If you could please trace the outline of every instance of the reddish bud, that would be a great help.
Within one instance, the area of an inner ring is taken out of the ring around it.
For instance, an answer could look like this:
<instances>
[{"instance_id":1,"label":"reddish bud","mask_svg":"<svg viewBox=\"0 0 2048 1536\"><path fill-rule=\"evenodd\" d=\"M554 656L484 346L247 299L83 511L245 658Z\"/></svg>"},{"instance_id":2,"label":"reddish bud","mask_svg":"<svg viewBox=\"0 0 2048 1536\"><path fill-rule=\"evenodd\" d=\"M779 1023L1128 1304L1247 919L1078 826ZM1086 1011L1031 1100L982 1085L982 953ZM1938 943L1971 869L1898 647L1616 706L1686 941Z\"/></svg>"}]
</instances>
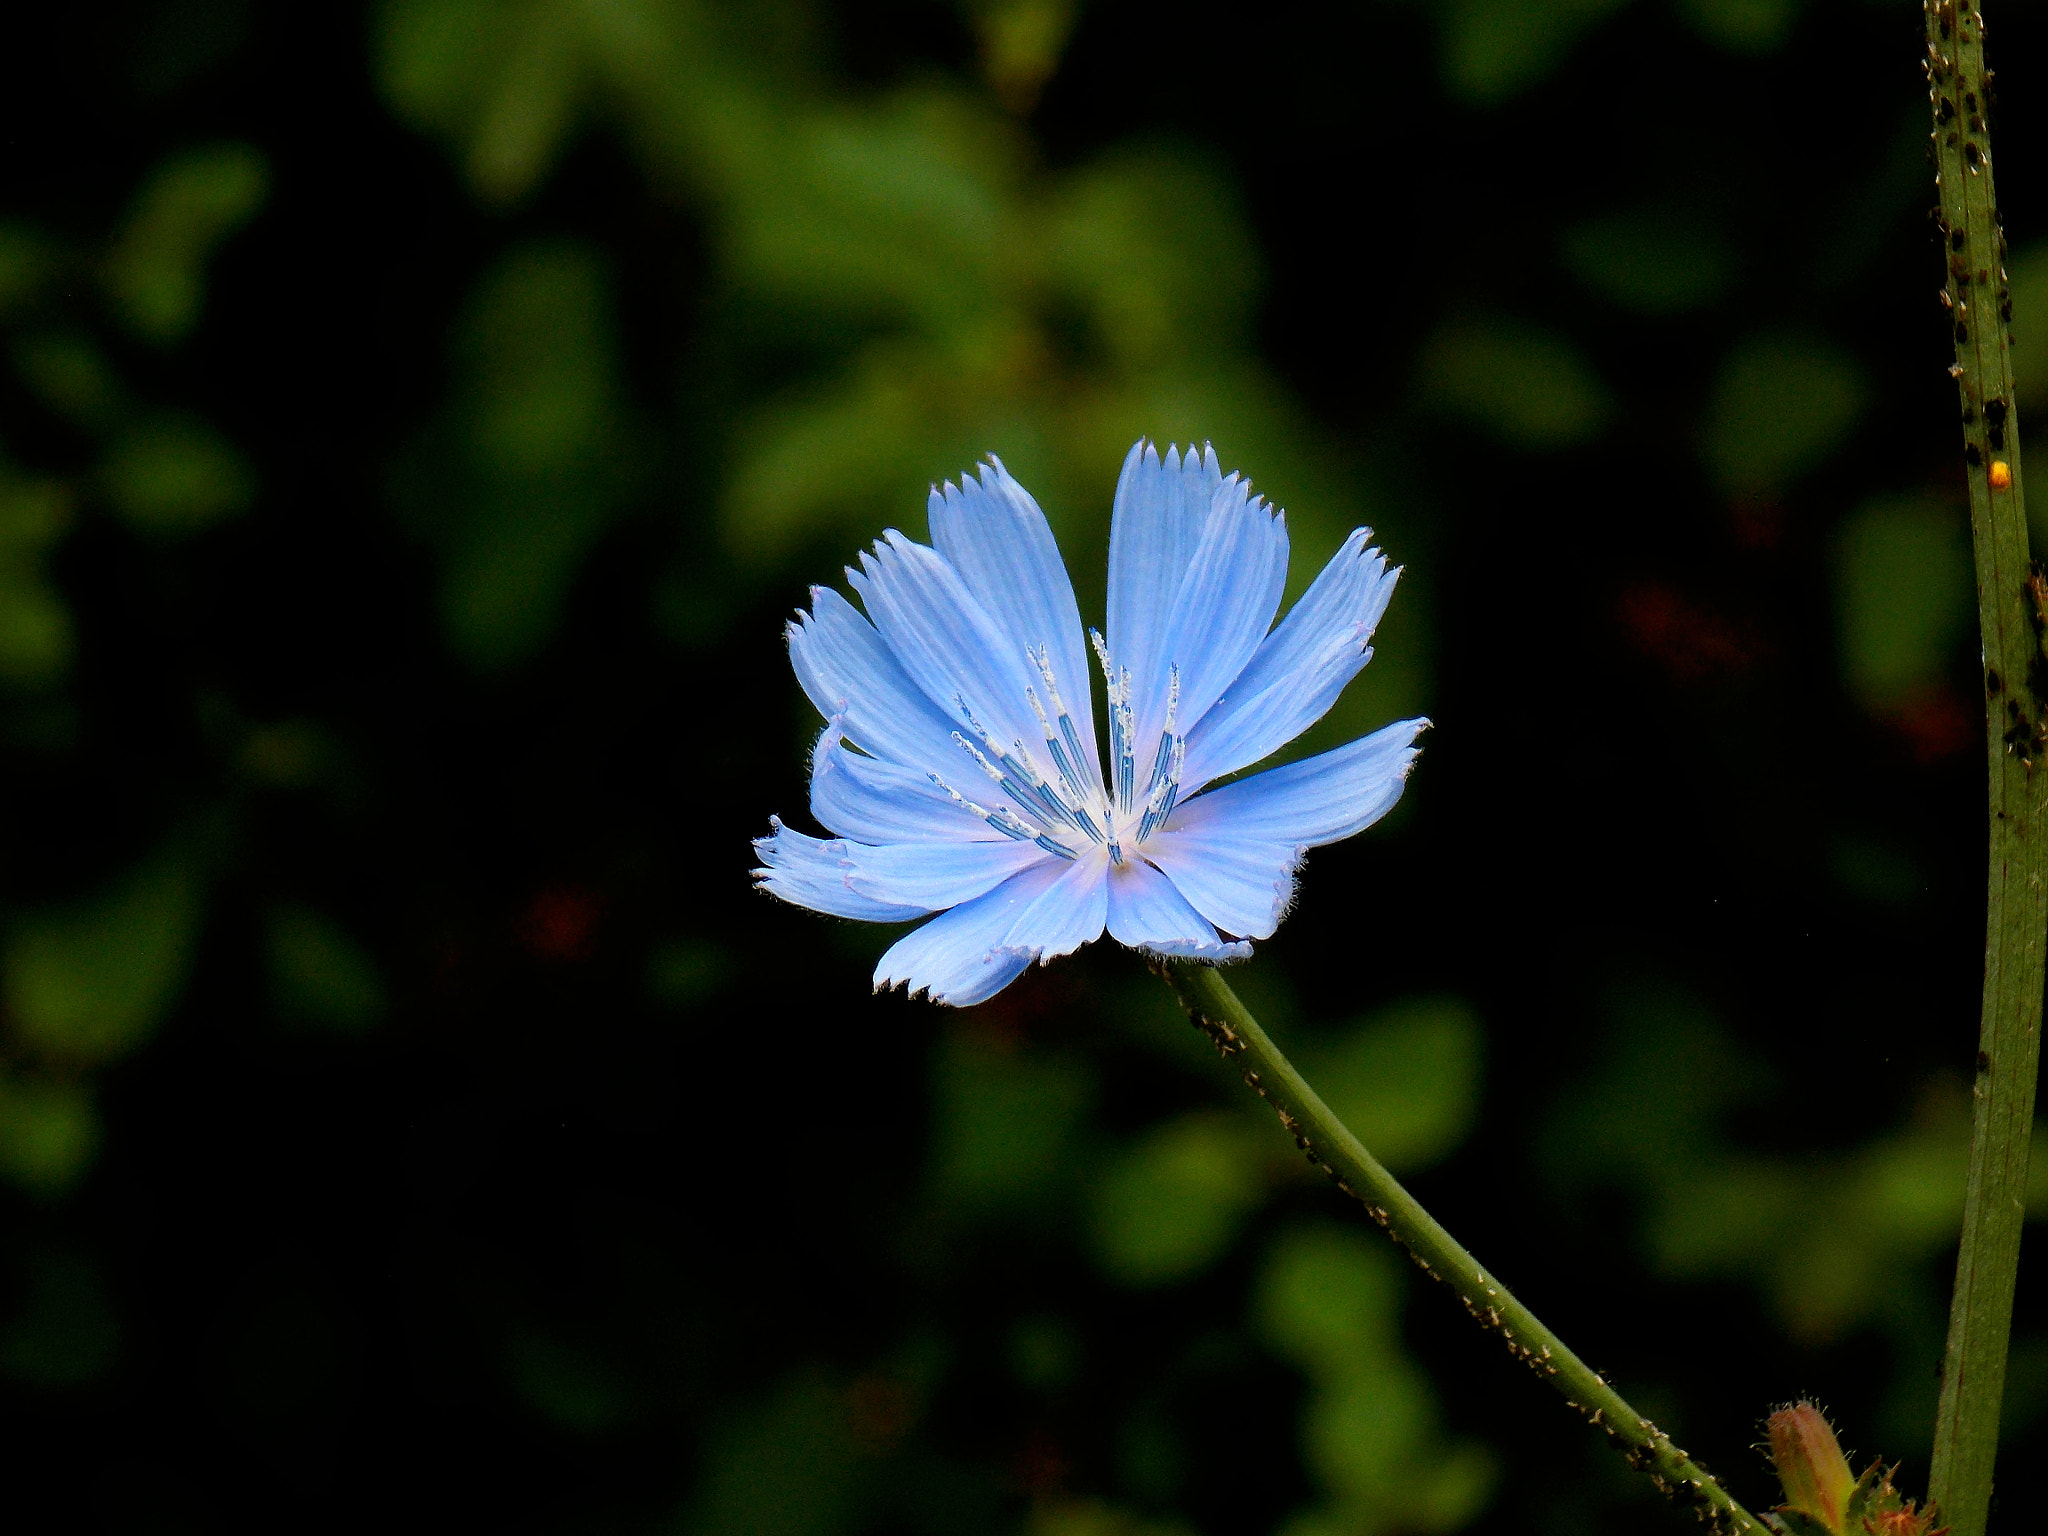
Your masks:
<instances>
[{"instance_id":1,"label":"reddish bud","mask_svg":"<svg viewBox=\"0 0 2048 1536\"><path fill-rule=\"evenodd\" d=\"M1785 1494L1784 1510L1805 1516L1835 1536L1843 1536L1849 1500L1856 1484L1830 1425L1814 1405L1803 1401L1772 1414L1767 1422L1772 1459Z\"/></svg>"}]
</instances>

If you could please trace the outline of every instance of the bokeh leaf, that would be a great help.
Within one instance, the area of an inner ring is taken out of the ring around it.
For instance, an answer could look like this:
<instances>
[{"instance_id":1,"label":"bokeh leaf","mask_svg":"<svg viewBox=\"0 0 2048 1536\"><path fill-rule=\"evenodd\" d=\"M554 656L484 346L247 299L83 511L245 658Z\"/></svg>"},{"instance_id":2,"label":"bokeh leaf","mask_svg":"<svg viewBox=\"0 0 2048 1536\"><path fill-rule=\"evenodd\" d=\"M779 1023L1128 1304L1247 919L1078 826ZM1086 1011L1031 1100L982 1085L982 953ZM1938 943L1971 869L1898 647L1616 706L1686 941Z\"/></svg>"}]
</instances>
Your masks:
<instances>
[{"instance_id":1,"label":"bokeh leaf","mask_svg":"<svg viewBox=\"0 0 2048 1536\"><path fill-rule=\"evenodd\" d=\"M1650 207L1617 212L1592 219L1566 230L1561 248L1567 265L1580 281L1627 311L1659 317L1688 311L1710 304L1724 292L1734 275L1734 255L1723 235L1697 214L1674 208Z\"/></svg>"},{"instance_id":2,"label":"bokeh leaf","mask_svg":"<svg viewBox=\"0 0 2048 1536\"><path fill-rule=\"evenodd\" d=\"M731 1415L711 1436L683 1529L706 1536L832 1536L842 1530L860 1487L862 1455L850 1432L843 1400L822 1377L806 1375L787 1383L769 1398Z\"/></svg>"},{"instance_id":3,"label":"bokeh leaf","mask_svg":"<svg viewBox=\"0 0 2048 1536\"><path fill-rule=\"evenodd\" d=\"M17 1260L26 1271L16 1311L0 1329L0 1373L26 1384L45 1389L79 1388L105 1375L115 1362L121 1341L120 1320L99 1268L76 1254L32 1247Z\"/></svg>"},{"instance_id":4,"label":"bokeh leaf","mask_svg":"<svg viewBox=\"0 0 2048 1536\"><path fill-rule=\"evenodd\" d=\"M1841 445L1865 409L1869 392L1860 367L1840 346L1817 338L1798 335L1756 335L1737 344L1724 359L1707 405L1702 450L1708 466L1725 490L1738 495L1768 495L1784 491L1794 480L1816 467Z\"/></svg>"},{"instance_id":5,"label":"bokeh leaf","mask_svg":"<svg viewBox=\"0 0 2048 1536\"><path fill-rule=\"evenodd\" d=\"M1522 321L1495 319L1458 322L1439 332L1425 348L1421 363L1421 389L1424 400L1440 409L1463 416L1514 446L1539 450L1565 448L1590 441L1599 435L1612 415L1612 399L1604 384L1570 341L1556 333Z\"/></svg>"},{"instance_id":6,"label":"bokeh leaf","mask_svg":"<svg viewBox=\"0 0 2048 1536\"><path fill-rule=\"evenodd\" d=\"M1229 1247L1244 1219L1262 1200L1259 1141L1251 1126L1237 1118L1198 1113L1159 1125L1108 1162L1093 1191L1091 1233L1097 1261L1108 1274L1125 1285L1150 1286L1182 1279L1207 1267Z\"/></svg>"},{"instance_id":7,"label":"bokeh leaf","mask_svg":"<svg viewBox=\"0 0 2048 1536\"><path fill-rule=\"evenodd\" d=\"M1442 73L1450 95L1472 105L1493 105L1517 95L1542 81L1561 65L1578 39L1627 0L1458 0L1440 10Z\"/></svg>"},{"instance_id":8,"label":"bokeh leaf","mask_svg":"<svg viewBox=\"0 0 2048 1536\"><path fill-rule=\"evenodd\" d=\"M1697 31L1708 40L1734 53L1761 54L1776 50L1786 41L1803 7L1802 0L1681 0L1680 8Z\"/></svg>"},{"instance_id":9,"label":"bokeh leaf","mask_svg":"<svg viewBox=\"0 0 2048 1536\"><path fill-rule=\"evenodd\" d=\"M204 867L181 838L99 896L73 906L20 914L7 928L4 991L15 1044L47 1060L79 1066L95 1066L127 1054L147 1040L175 1000L191 963L205 901Z\"/></svg>"},{"instance_id":10,"label":"bokeh leaf","mask_svg":"<svg viewBox=\"0 0 2048 1536\"><path fill-rule=\"evenodd\" d=\"M59 483L18 478L6 465L0 463L0 684L21 689L49 683L65 673L73 652L74 628L70 610L48 577L46 555L69 525L69 497Z\"/></svg>"},{"instance_id":11,"label":"bokeh leaf","mask_svg":"<svg viewBox=\"0 0 2048 1536\"><path fill-rule=\"evenodd\" d=\"M530 656L550 635L584 558L644 476L647 448L640 424L625 400L609 273L593 249L571 242L541 241L515 247L498 260L471 297L454 345L455 388L440 420L397 465L393 494L412 525L436 547L441 563L441 610L446 633L456 652L475 667L503 666Z\"/></svg>"},{"instance_id":12,"label":"bokeh leaf","mask_svg":"<svg viewBox=\"0 0 2048 1536\"><path fill-rule=\"evenodd\" d=\"M1335 1041L1317 1040L1301 1051L1305 1070L1326 1102L1380 1161L1403 1173L1425 1168L1453 1151L1470 1130L1480 1103L1484 1033L1480 1021L1467 1002L1453 996L1414 998L1382 1010L1351 1026Z\"/></svg>"},{"instance_id":13,"label":"bokeh leaf","mask_svg":"<svg viewBox=\"0 0 2048 1536\"><path fill-rule=\"evenodd\" d=\"M934 1124L931 1163L932 1192L948 1207L966 1214L990 1214L1042 1205L1071 1181L1076 1171L1076 1143L1096 1090L1092 1076L1079 1061L1004 1050L958 1035L937 1051L933 1066Z\"/></svg>"},{"instance_id":14,"label":"bokeh leaf","mask_svg":"<svg viewBox=\"0 0 2048 1536\"><path fill-rule=\"evenodd\" d=\"M1943 678L1974 621L1974 579L1967 524L1961 510L1927 497L1874 502L1857 510L1841 527L1834 560L1837 611L1843 669L1852 692L1869 708L1880 712L1899 707Z\"/></svg>"},{"instance_id":15,"label":"bokeh leaf","mask_svg":"<svg viewBox=\"0 0 2048 1536\"><path fill-rule=\"evenodd\" d=\"M256 215L268 193L269 175L265 158L252 146L240 142L189 148L166 161L143 187L107 261L106 282L117 312L137 334L163 345L184 339L199 321L204 295L205 269L217 246Z\"/></svg>"},{"instance_id":16,"label":"bokeh leaf","mask_svg":"<svg viewBox=\"0 0 2048 1536\"><path fill-rule=\"evenodd\" d=\"M1403 1291L1399 1258L1367 1232L1320 1223L1290 1227L1271 1245L1255 1288L1251 1316L1267 1344L1295 1362L1312 1384L1302 1419L1303 1455L1325 1490L1326 1503L1300 1513L1284 1527L1292 1536L1339 1532L1452 1531L1471 1521L1485 1507L1496 1479L1492 1456L1480 1445L1444 1441L1434 1396L1401 1345L1399 1322Z\"/></svg>"},{"instance_id":17,"label":"bokeh leaf","mask_svg":"<svg viewBox=\"0 0 2048 1536\"><path fill-rule=\"evenodd\" d=\"M269 913L266 930L274 998L280 1015L288 1020L311 1023L346 1032L360 1031L377 1023L386 1008L386 992L374 960L343 928L312 908L285 904Z\"/></svg>"},{"instance_id":18,"label":"bokeh leaf","mask_svg":"<svg viewBox=\"0 0 2048 1536\"><path fill-rule=\"evenodd\" d=\"M110 445L100 468L101 486L111 507L131 526L150 535L173 538L192 534L246 510L257 491L254 472L240 452L216 430L197 416L167 414L148 418L131 426Z\"/></svg>"},{"instance_id":19,"label":"bokeh leaf","mask_svg":"<svg viewBox=\"0 0 2048 1536\"><path fill-rule=\"evenodd\" d=\"M87 1088L75 1080L26 1074L0 1066L0 1179L37 1196L57 1196L70 1188L89 1168L100 1141L100 1120Z\"/></svg>"}]
</instances>

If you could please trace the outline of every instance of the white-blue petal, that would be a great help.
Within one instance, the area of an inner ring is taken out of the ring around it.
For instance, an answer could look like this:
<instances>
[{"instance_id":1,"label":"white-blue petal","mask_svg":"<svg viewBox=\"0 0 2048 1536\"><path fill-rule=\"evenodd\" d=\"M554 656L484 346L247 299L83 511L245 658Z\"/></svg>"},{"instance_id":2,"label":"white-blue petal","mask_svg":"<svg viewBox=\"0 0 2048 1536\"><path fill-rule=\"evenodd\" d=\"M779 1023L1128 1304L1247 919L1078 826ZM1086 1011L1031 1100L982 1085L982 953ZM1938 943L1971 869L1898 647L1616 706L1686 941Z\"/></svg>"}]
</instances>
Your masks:
<instances>
[{"instance_id":1,"label":"white-blue petal","mask_svg":"<svg viewBox=\"0 0 2048 1536\"><path fill-rule=\"evenodd\" d=\"M817 821L838 836L868 843L935 841L988 841L1009 839L937 786L925 772L852 751L843 744L843 720L835 717L823 730L812 757L811 812Z\"/></svg>"},{"instance_id":2,"label":"white-blue petal","mask_svg":"<svg viewBox=\"0 0 2048 1536\"><path fill-rule=\"evenodd\" d=\"M1238 832L1225 819L1194 830L1160 830L1144 843L1144 855L1153 860L1199 913L1226 933L1247 939L1270 938L1293 901L1302 847Z\"/></svg>"},{"instance_id":3,"label":"white-blue petal","mask_svg":"<svg viewBox=\"0 0 2048 1536\"><path fill-rule=\"evenodd\" d=\"M993 456L977 478L963 476L960 484L933 490L928 503L933 543L980 602L1007 640L1020 647L1043 651L1050 659L1059 694L1067 705L1091 765L1097 765L1086 640L1072 584L1046 517L1029 494ZM1037 690L1048 710L1052 707L1041 684Z\"/></svg>"},{"instance_id":4,"label":"white-blue petal","mask_svg":"<svg viewBox=\"0 0 2048 1536\"><path fill-rule=\"evenodd\" d=\"M1176 727L1182 731L1201 719L1247 667L1270 629L1285 586L1289 547L1284 518L1251 494L1249 485L1234 475L1216 488L1202 535L1174 601L1158 655L1145 673L1132 662L1139 743L1154 742L1164 724L1171 669L1178 669L1180 694Z\"/></svg>"},{"instance_id":5,"label":"white-blue petal","mask_svg":"<svg viewBox=\"0 0 2048 1536\"><path fill-rule=\"evenodd\" d=\"M1299 849L1346 839L1376 821L1397 802L1417 751L1413 741L1429 723L1425 718L1398 722L1332 751L1208 790L1176 807L1161 832L1222 828L1239 835Z\"/></svg>"},{"instance_id":6,"label":"white-blue petal","mask_svg":"<svg viewBox=\"0 0 2048 1536\"><path fill-rule=\"evenodd\" d=\"M1224 942L1211 922L1194 909L1169 878L1141 858L1133 858L1109 873L1107 925L1112 935L1125 945L1164 955L1222 960L1244 958L1252 952L1250 944Z\"/></svg>"},{"instance_id":7,"label":"white-blue petal","mask_svg":"<svg viewBox=\"0 0 2048 1536\"><path fill-rule=\"evenodd\" d=\"M934 910L954 906L985 894L1021 870L1043 863L1059 865L1066 862L1032 843L1006 839L996 842L929 842L870 845L840 839L827 846L834 849L844 865L846 886L857 894L882 903Z\"/></svg>"},{"instance_id":8,"label":"white-blue petal","mask_svg":"<svg viewBox=\"0 0 2048 1536\"><path fill-rule=\"evenodd\" d=\"M1391 598L1400 570L1387 568L1383 554L1369 546L1370 529L1358 529L1350 537L1276 629L1263 640L1249 664L1189 734L1183 793L1257 762L1280 748L1322 717L1371 656L1370 639Z\"/></svg>"},{"instance_id":9,"label":"white-blue petal","mask_svg":"<svg viewBox=\"0 0 2048 1536\"><path fill-rule=\"evenodd\" d=\"M787 632L793 668L806 694L824 718L842 717L847 736L868 752L919 771L956 772L962 755L953 740L954 716L940 711L905 671L874 626L837 591L813 587L813 612L799 615Z\"/></svg>"},{"instance_id":10,"label":"white-blue petal","mask_svg":"<svg viewBox=\"0 0 2048 1536\"><path fill-rule=\"evenodd\" d=\"M1025 969L1032 957L1032 948L1011 942L1009 935L1020 917L1064 872L1048 864L1025 870L987 894L949 910L902 938L884 954L873 976L876 991L902 984L913 997L923 992L938 1002L965 1007L992 997Z\"/></svg>"},{"instance_id":11,"label":"white-blue petal","mask_svg":"<svg viewBox=\"0 0 2048 1536\"><path fill-rule=\"evenodd\" d=\"M1056 879L1019 914L1004 942L1008 945L1028 950L1045 962L1071 952L1101 936L1107 920L1109 860L1102 850L1093 849L1065 867Z\"/></svg>"},{"instance_id":12,"label":"white-blue petal","mask_svg":"<svg viewBox=\"0 0 2048 1536\"><path fill-rule=\"evenodd\" d=\"M891 529L849 576L888 647L929 699L956 722L956 728L972 736L959 711L962 701L1006 752L1019 741L1040 761L1040 773L1051 774L1053 765L1043 762L1043 737L1028 707L1025 690L1037 681L1025 657L1026 640L1004 634L947 559ZM965 752L955 747L952 777L973 767Z\"/></svg>"},{"instance_id":13,"label":"white-blue petal","mask_svg":"<svg viewBox=\"0 0 2048 1536\"><path fill-rule=\"evenodd\" d=\"M1142 688L1165 675L1170 660L1164 655L1168 625L1184 578L1198 548L1222 474L1213 451L1169 449L1163 457L1151 443L1141 440L1126 457L1115 495L1108 566L1107 642L1116 665L1131 670L1134 684Z\"/></svg>"},{"instance_id":14,"label":"white-blue petal","mask_svg":"<svg viewBox=\"0 0 2048 1536\"><path fill-rule=\"evenodd\" d=\"M931 906L887 901L854 891L846 882L846 867L836 848L844 845L822 841L784 826L778 818L771 818L772 835L755 840L753 845L763 864L752 872L759 886L785 901L831 915L866 921L893 922L921 916L932 910Z\"/></svg>"}]
</instances>

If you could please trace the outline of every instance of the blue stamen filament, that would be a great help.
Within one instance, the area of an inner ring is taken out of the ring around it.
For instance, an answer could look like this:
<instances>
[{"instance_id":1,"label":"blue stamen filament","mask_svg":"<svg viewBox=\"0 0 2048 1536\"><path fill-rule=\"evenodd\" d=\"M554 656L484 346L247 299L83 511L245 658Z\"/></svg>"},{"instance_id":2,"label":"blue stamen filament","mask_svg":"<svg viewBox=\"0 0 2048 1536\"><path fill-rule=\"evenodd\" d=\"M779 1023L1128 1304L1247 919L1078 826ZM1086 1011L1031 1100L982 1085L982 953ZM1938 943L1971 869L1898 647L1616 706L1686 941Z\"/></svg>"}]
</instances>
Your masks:
<instances>
[{"instance_id":1,"label":"blue stamen filament","mask_svg":"<svg viewBox=\"0 0 2048 1536\"><path fill-rule=\"evenodd\" d=\"M1127 862L1126 849L1143 843L1168 818L1177 802L1185 759L1186 737L1176 731L1180 691L1179 667L1172 666L1163 724L1143 792L1136 784L1136 725L1131 672L1114 664L1100 633L1090 630L1089 635L1105 678L1112 790L1106 795L1094 773L1083 770L1090 759L1055 680L1048 648L1026 648L1026 656L1044 686L1044 698L1029 685L1024 690L1057 782L1042 774L1021 739L1003 749L960 694L954 697L958 712L975 739L957 730L952 737L1024 815L1003 806L991 811L963 797L935 773L929 777L961 807L1013 840L1029 841L1060 858L1074 861L1080 853L1053 834L1074 830L1102 848L1118 868Z\"/></svg>"}]
</instances>

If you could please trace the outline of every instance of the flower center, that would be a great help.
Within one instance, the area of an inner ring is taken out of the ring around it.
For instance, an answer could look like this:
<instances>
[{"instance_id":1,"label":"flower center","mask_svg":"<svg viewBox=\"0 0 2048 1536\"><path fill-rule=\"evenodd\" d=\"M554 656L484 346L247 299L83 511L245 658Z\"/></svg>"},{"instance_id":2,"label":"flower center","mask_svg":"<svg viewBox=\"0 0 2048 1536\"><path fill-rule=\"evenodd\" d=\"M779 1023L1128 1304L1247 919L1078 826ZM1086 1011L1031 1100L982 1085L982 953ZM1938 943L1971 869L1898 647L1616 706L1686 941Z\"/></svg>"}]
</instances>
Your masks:
<instances>
[{"instance_id":1,"label":"flower center","mask_svg":"<svg viewBox=\"0 0 2048 1536\"><path fill-rule=\"evenodd\" d=\"M1012 803L991 810L965 798L935 772L928 777L962 806L1011 838L1029 841L1062 858L1076 860L1087 842L1103 847L1113 865L1123 866L1126 849L1142 844L1165 819L1176 804L1185 757L1185 738L1174 731L1180 687L1177 665L1172 668L1164 720L1143 789L1138 788L1136 728L1129 669L1116 667L1099 632L1088 632L1105 677L1110 733L1109 789L1087 752L1056 684L1048 648L1025 652L1045 688L1044 698L1027 685L1025 697L1041 729L1049 775L1021 739L1003 748L960 695L954 701L971 735L956 729L952 736Z\"/></svg>"}]
</instances>

